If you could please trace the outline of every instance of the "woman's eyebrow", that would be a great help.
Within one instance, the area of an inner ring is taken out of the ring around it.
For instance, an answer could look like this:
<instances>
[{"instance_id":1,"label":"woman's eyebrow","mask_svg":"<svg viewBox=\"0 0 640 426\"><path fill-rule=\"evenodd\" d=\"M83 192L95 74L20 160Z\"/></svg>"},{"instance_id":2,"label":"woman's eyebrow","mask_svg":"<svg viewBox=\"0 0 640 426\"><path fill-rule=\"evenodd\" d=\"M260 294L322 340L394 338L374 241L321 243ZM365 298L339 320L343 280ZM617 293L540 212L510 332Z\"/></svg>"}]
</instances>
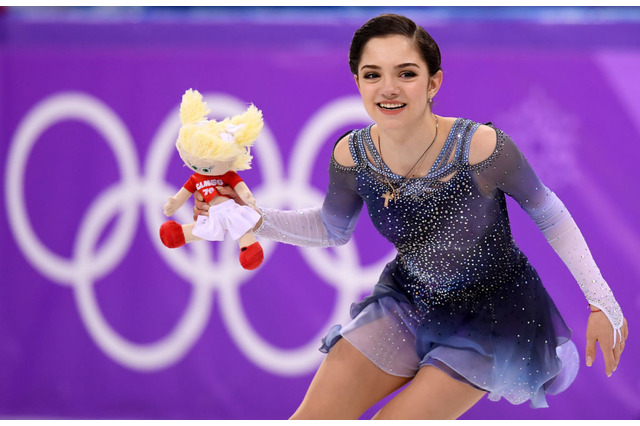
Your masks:
<instances>
[{"instance_id":1,"label":"woman's eyebrow","mask_svg":"<svg viewBox=\"0 0 640 426\"><path fill-rule=\"evenodd\" d=\"M419 68L419 65L415 63L404 63L396 66L393 68L399 69L397 68L415 67Z\"/></svg>"},{"instance_id":2,"label":"woman's eyebrow","mask_svg":"<svg viewBox=\"0 0 640 426\"><path fill-rule=\"evenodd\" d=\"M409 67L415 67L419 68L419 65L415 63L403 63L395 66L394 65L394 69L404 68ZM380 70L381 68L380 66L374 65L364 65L359 69L367 69Z\"/></svg>"}]
</instances>

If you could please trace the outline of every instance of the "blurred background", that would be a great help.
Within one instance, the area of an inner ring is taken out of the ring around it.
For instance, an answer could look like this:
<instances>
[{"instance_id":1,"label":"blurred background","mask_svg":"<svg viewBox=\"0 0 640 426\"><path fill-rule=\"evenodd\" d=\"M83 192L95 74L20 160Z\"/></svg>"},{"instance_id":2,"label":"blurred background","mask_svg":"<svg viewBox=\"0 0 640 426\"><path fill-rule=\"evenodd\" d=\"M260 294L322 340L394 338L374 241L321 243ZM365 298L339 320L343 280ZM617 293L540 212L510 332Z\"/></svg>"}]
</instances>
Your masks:
<instances>
[{"instance_id":1,"label":"blurred background","mask_svg":"<svg viewBox=\"0 0 640 426\"><path fill-rule=\"evenodd\" d=\"M631 333L621 364L612 377L607 379L600 353L592 368L583 366L587 303L571 275L518 204L509 202L515 238L538 271L571 330L583 364L574 384L561 395L548 397L550 408L536 409L483 399L463 419L640 419L640 349L635 332L640 310L640 226L637 221L640 144L640 7L358 7L0 7L0 166L4 179L0 213L0 419L284 419L296 409L321 360L320 340L332 325L348 320L349 305L369 292L393 250L373 229L364 210L351 243L337 250L303 249L263 241L267 260L251 273L238 266L236 242L194 244L174 251L163 247L158 236L163 204L189 177L173 146L179 126L178 107L183 92L190 87L204 93L215 119L239 113L252 102L264 112L265 129L253 148L253 169L241 173L262 206L292 208L319 205L324 193L331 145L343 132L369 124L347 65L347 52L353 32L371 17L387 12L404 14L426 28L439 44L443 55L444 84L435 101L435 113L492 122L512 136L545 184L557 193L573 214L626 315ZM181 223L192 222L191 201L176 216Z\"/></svg>"}]
</instances>

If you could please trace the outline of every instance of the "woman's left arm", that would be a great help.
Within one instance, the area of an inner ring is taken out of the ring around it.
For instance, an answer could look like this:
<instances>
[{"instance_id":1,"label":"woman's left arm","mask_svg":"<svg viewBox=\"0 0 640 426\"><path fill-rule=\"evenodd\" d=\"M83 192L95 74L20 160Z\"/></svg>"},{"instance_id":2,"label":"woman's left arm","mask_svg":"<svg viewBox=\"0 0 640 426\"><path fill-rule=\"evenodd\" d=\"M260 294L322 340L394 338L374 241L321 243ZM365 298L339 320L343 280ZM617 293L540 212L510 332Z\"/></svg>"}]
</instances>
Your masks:
<instances>
[{"instance_id":1,"label":"woman's left arm","mask_svg":"<svg viewBox=\"0 0 640 426\"><path fill-rule=\"evenodd\" d=\"M581 232L568 210L557 196L545 187L548 201L535 210L525 210L535 222L544 235L546 239L567 266L577 281L590 306L590 312L587 328L586 362L589 367L596 357L596 341L598 341L605 360L606 371L608 376L616 369L628 334L628 328L621 309L612 292L596 264Z\"/></svg>"},{"instance_id":2,"label":"woman's left arm","mask_svg":"<svg viewBox=\"0 0 640 426\"><path fill-rule=\"evenodd\" d=\"M552 247L567 266L579 285L591 307L587 330L586 363L590 366L595 358L596 346L595 341L599 342L605 361L607 376L616 369L628 334L628 328L621 309L609 286L602 276L594 260L583 236L568 210L557 196L542 184L521 152L509 137L497 129L493 165L484 172L483 180L491 180L495 188L501 190L515 199L534 221Z\"/></svg>"}]
</instances>

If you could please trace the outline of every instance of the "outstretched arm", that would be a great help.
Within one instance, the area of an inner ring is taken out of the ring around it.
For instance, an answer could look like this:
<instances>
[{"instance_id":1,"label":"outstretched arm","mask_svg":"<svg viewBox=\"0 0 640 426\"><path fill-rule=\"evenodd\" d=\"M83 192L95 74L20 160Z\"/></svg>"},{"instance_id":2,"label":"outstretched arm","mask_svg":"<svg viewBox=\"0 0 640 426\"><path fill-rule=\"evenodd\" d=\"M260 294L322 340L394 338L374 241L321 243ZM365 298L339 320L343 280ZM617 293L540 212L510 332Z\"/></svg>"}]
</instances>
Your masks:
<instances>
[{"instance_id":1,"label":"outstretched arm","mask_svg":"<svg viewBox=\"0 0 640 426\"><path fill-rule=\"evenodd\" d=\"M312 247L325 247L346 244L352 235L358 217L363 205L362 198L355 192L355 168L350 156L348 145L349 136L345 136L336 144L329 169L329 186L322 207L294 210L285 210L262 208L258 209L262 217L256 227L256 235L289 244ZM209 206L202 202L196 192L195 200L194 215L206 214ZM234 190L226 186L218 189L221 194L231 196L238 204L245 204Z\"/></svg>"},{"instance_id":2,"label":"outstretched arm","mask_svg":"<svg viewBox=\"0 0 640 426\"><path fill-rule=\"evenodd\" d=\"M261 226L257 229L256 234L263 237L288 244L311 247L326 247L346 244L350 240L364 202L356 190L356 169L349 148L349 136L345 136L335 145L329 169L329 183L322 207L286 211L282 210L261 208L262 220Z\"/></svg>"}]
</instances>

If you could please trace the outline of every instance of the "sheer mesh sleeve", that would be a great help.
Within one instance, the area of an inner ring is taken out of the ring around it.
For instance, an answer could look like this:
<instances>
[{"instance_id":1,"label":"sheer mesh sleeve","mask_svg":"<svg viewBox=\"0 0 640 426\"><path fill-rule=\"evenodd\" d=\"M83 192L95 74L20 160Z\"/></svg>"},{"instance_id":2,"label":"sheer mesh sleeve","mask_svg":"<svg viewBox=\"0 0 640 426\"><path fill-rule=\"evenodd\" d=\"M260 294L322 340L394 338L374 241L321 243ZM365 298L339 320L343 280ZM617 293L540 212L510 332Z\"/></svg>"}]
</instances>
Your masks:
<instances>
[{"instance_id":1,"label":"sheer mesh sleeve","mask_svg":"<svg viewBox=\"0 0 640 426\"><path fill-rule=\"evenodd\" d=\"M329 184L322 207L297 210L283 210L260 208L263 220L262 224L256 232L258 236L289 244L310 247L326 247L346 244L350 240L363 204L363 200L356 192L356 178L355 167L347 168L339 165L332 157L329 169Z\"/></svg>"},{"instance_id":2,"label":"sheer mesh sleeve","mask_svg":"<svg viewBox=\"0 0 640 426\"><path fill-rule=\"evenodd\" d=\"M475 178L480 189L488 196L498 190L502 191L514 198L535 222L549 243L566 265L578 283L588 302L602 310L609 319L617 333L614 333L614 347L623 322L623 314L609 286L602 276L580 231L571 215L560 199L540 182L527 161L510 138L501 131L496 129L497 137L497 145L492 155L482 163L471 167L476 169Z\"/></svg>"}]
</instances>

